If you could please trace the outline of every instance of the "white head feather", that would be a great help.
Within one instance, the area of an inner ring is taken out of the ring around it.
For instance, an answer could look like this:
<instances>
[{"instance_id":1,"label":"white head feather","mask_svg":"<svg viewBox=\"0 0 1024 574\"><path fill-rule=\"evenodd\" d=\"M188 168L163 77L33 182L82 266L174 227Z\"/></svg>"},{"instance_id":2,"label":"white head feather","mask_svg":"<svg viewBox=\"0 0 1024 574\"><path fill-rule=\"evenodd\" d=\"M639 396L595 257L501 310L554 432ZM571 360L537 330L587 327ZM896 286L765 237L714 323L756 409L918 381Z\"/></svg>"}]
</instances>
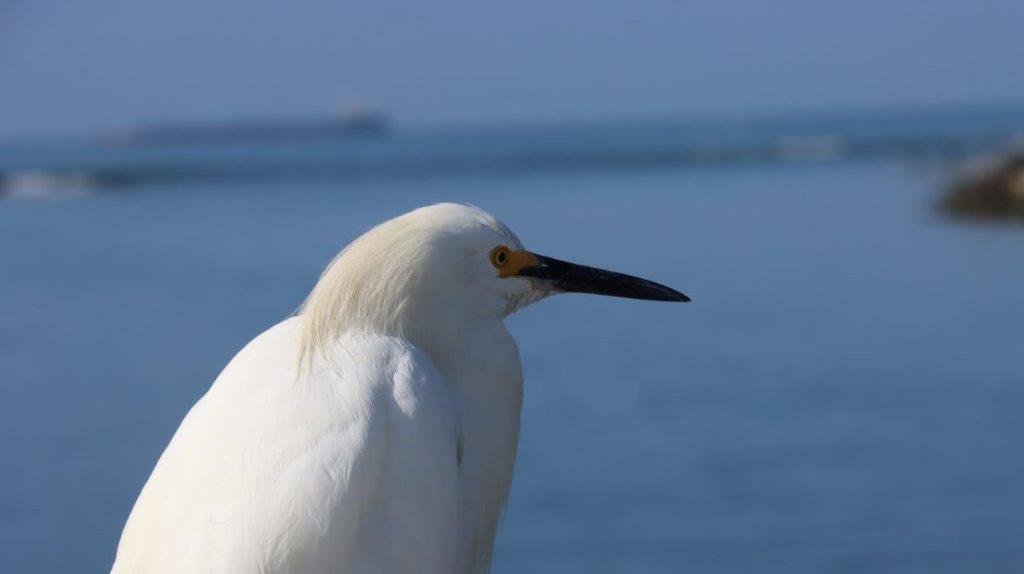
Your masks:
<instances>
[{"instance_id":1,"label":"white head feather","mask_svg":"<svg viewBox=\"0 0 1024 574\"><path fill-rule=\"evenodd\" d=\"M300 311L305 323L299 353L304 362L325 351L338 336L350 330L361 330L404 338L418 345L428 337L433 340L475 316L489 316L499 320L515 310L542 298L551 292L535 288L527 278L500 278L489 261L489 252L500 244L521 251L522 243L507 227L487 212L473 206L450 203L442 203L418 209L382 223L366 232L342 250L327 267Z\"/></svg>"}]
</instances>

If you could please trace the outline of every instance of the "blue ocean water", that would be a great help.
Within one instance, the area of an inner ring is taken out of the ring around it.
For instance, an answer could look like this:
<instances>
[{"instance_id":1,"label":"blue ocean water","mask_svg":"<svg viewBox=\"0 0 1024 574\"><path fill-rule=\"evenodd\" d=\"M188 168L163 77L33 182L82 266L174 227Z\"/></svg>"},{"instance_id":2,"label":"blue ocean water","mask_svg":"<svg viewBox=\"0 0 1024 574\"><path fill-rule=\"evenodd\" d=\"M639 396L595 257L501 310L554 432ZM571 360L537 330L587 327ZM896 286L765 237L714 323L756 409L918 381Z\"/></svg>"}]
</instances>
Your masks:
<instances>
[{"instance_id":1,"label":"blue ocean water","mask_svg":"<svg viewBox=\"0 0 1024 574\"><path fill-rule=\"evenodd\" d=\"M0 569L4 572L94 572L109 568L121 527L143 482L185 412L242 344L296 309L332 254L370 225L420 205L440 201L471 202L498 215L539 253L648 277L689 293L694 303L678 306L568 294L544 301L508 319L523 356L526 390L520 453L511 498L497 543L493 572L1012 572L1024 569L1024 345L1024 227L956 223L933 209L946 172L941 165L858 156L823 163L588 163L552 170L526 162L497 169L459 169L312 178L266 172L244 177L140 177L64 199L0 201ZM142 173L174 173L181 160L170 151L150 150ZM263 150L264 157L306 158L305 153ZM471 133L458 144L473 152ZM544 140L556 151L567 142Z\"/></svg>"}]
</instances>

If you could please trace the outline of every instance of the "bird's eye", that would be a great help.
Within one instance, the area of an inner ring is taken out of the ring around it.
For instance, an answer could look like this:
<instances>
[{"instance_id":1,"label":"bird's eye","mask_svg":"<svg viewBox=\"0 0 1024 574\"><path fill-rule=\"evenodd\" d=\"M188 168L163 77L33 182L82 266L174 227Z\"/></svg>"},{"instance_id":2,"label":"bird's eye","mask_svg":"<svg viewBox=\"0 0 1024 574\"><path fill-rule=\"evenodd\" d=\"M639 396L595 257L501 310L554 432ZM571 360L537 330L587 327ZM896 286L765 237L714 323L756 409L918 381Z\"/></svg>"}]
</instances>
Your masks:
<instances>
[{"instance_id":1,"label":"bird's eye","mask_svg":"<svg viewBox=\"0 0 1024 574\"><path fill-rule=\"evenodd\" d=\"M498 246L491 251L490 258L492 265L499 269L508 264L511 258L511 252L509 248L505 246Z\"/></svg>"}]
</instances>

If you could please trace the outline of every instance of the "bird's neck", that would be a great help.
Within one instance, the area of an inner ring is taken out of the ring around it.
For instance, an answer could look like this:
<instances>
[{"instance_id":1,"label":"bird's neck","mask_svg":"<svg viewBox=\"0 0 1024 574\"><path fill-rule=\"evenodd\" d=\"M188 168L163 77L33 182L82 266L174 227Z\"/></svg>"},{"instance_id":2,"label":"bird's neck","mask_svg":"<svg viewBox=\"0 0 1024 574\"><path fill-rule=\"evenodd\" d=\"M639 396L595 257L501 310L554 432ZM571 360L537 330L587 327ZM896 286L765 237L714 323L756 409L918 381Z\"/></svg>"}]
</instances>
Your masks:
<instances>
[{"instance_id":1,"label":"bird's neck","mask_svg":"<svg viewBox=\"0 0 1024 574\"><path fill-rule=\"evenodd\" d=\"M460 322L458 328L443 334L434 329L430 334L407 333L411 342L429 355L451 388L459 423L459 469L461 485L460 518L465 548L460 548L461 571L470 572L486 571L499 519L510 488L517 446L523 390L520 359L515 343L501 320L481 317L474 321Z\"/></svg>"}]
</instances>

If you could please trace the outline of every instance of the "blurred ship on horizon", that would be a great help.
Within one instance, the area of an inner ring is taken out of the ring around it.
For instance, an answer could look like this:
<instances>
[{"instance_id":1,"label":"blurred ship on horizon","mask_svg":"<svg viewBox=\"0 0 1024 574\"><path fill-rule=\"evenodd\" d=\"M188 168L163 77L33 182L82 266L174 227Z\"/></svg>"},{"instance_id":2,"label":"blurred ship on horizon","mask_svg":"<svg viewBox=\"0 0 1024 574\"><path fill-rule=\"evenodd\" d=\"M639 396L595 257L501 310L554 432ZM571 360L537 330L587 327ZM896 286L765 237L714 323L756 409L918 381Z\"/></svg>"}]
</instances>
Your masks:
<instances>
[{"instance_id":1,"label":"blurred ship on horizon","mask_svg":"<svg viewBox=\"0 0 1024 574\"><path fill-rule=\"evenodd\" d=\"M352 102L343 102L335 113L325 118L287 119L266 118L238 119L227 121L203 123L162 123L145 126L106 137L109 142L119 145L153 145L204 144L269 141L299 141L311 139L327 139L382 135L390 129L390 121L381 111Z\"/></svg>"}]
</instances>

